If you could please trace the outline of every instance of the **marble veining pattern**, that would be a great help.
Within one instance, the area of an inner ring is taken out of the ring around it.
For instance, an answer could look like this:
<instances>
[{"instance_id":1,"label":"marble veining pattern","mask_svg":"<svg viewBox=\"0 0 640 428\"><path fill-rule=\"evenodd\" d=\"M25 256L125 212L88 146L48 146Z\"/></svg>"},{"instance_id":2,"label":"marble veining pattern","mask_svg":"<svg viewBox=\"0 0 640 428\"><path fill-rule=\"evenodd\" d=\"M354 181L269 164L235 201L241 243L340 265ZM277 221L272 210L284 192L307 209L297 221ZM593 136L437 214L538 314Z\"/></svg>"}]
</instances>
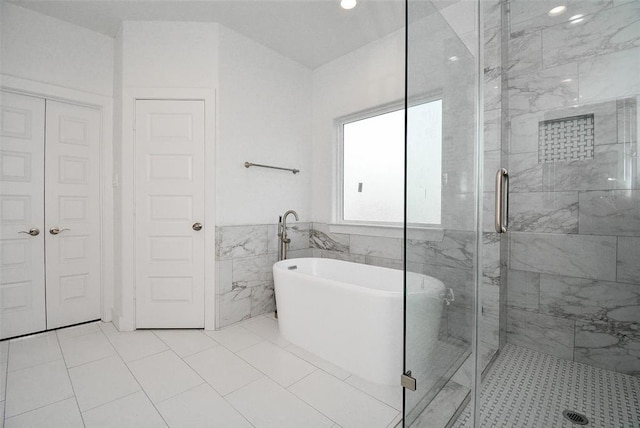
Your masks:
<instances>
[{"instance_id":1,"label":"marble veining pattern","mask_svg":"<svg viewBox=\"0 0 640 428\"><path fill-rule=\"evenodd\" d=\"M296 222L292 216L290 216L287 225L287 236L291 241L288 246L288 251L292 251L309 248L309 239L311 224L307 222ZM278 253L279 239L278 234L277 224L269 225L268 236L268 248L269 253Z\"/></svg>"},{"instance_id":2,"label":"marble veining pattern","mask_svg":"<svg viewBox=\"0 0 640 428\"><path fill-rule=\"evenodd\" d=\"M514 193L510 195L509 208L509 227L511 231L526 232L551 233L578 233L578 192L530 192L528 193Z\"/></svg>"},{"instance_id":3,"label":"marble veining pattern","mask_svg":"<svg viewBox=\"0 0 640 428\"><path fill-rule=\"evenodd\" d=\"M226 326L248 318L251 316L251 289L245 288L237 288L237 289L218 296L217 297L219 302L218 307L218 327Z\"/></svg>"},{"instance_id":4,"label":"marble veining pattern","mask_svg":"<svg viewBox=\"0 0 640 428\"><path fill-rule=\"evenodd\" d=\"M472 271L475 234L469 231L444 229L436 233L413 233L414 239L410 240L409 249L412 255L407 262L408 270L437 277L455 292L456 300L444 313L443 335L469 341L470 315L473 279ZM220 253L225 257L235 254L231 259L217 260L216 268L218 281L217 290L218 328L271 311L275 308L273 286L272 265L276 260L277 245L274 245L275 225L264 225L268 235L267 253L259 255L230 246ZM331 233L326 223L299 223L299 236L303 238L295 247L303 247L306 236L307 248L289 249L289 257L323 257L398 269L404 268L403 239ZM486 313L486 321L482 325L483 340L489 343L497 343L499 333L498 329L500 270L500 237L493 232L483 234L484 245L482 303ZM234 241L239 247L248 246L240 236L242 228L251 235L257 226L233 226ZM218 231L219 236L228 236L227 226Z\"/></svg>"},{"instance_id":5,"label":"marble veining pattern","mask_svg":"<svg viewBox=\"0 0 640 428\"><path fill-rule=\"evenodd\" d=\"M484 127L484 147L486 151L500 150L501 144L501 129L502 111L498 108L493 110L487 110L484 112L485 116Z\"/></svg>"},{"instance_id":6,"label":"marble veining pattern","mask_svg":"<svg viewBox=\"0 0 640 428\"><path fill-rule=\"evenodd\" d=\"M629 171L626 167L635 152L635 143L632 148L625 144L613 144L609 145L596 145L593 160L577 161L562 163L546 163L542 165L543 189L549 191L594 190L631 189L634 185L634 179L628 175Z\"/></svg>"},{"instance_id":7,"label":"marble veining pattern","mask_svg":"<svg viewBox=\"0 0 640 428\"><path fill-rule=\"evenodd\" d=\"M594 114L594 145L608 145L632 140L625 138L625 133L618 129L621 123L629 130L626 134L631 134L633 125L628 116L632 114L632 110L630 106L635 105L635 99L624 99L616 101L609 101L579 104L568 107L511 116L510 137L510 154L520 153L537 152L538 148L538 122L588 114Z\"/></svg>"},{"instance_id":8,"label":"marble veining pattern","mask_svg":"<svg viewBox=\"0 0 640 428\"><path fill-rule=\"evenodd\" d=\"M630 143L638 141L638 137L637 102L636 98L617 99L616 112L617 110L617 132L618 142L623 143Z\"/></svg>"},{"instance_id":9,"label":"marble veining pattern","mask_svg":"<svg viewBox=\"0 0 640 428\"><path fill-rule=\"evenodd\" d=\"M538 311L539 307L540 291L540 274L535 272L530 272L513 270L509 270L508 275L508 284L507 303L509 308L522 309L527 310Z\"/></svg>"},{"instance_id":10,"label":"marble veining pattern","mask_svg":"<svg viewBox=\"0 0 640 428\"><path fill-rule=\"evenodd\" d=\"M485 232L483 235L483 252L482 256L483 272L483 284L498 287L500 284L500 235L494 232ZM493 303L497 304L497 300Z\"/></svg>"},{"instance_id":11,"label":"marble veining pattern","mask_svg":"<svg viewBox=\"0 0 640 428\"><path fill-rule=\"evenodd\" d=\"M278 260L275 254L268 254L270 255L246 258L241 258L233 260L232 271L232 289L241 288L249 288L263 285L267 283L273 283L272 265Z\"/></svg>"},{"instance_id":12,"label":"marble veining pattern","mask_svg":"<svg viewBox=\"0 0 640 428\"><path fill-rule=\"evenodd\" d=\"M640 45L640 29L638 25L640 18L640 4L635 1L624 5L604 10L596 14L588 16L579 24L553 26L543 31L544 61L545 66L554 65L574 61L579 61L589 57L606 54L622 50L627 50Z\"/></svg>"},{"instance_id":13,"label":"marble veining pattern","mask_svg":"<svg viewBox=\"0 0 640 428\"><path fill-rule=\"evenodd\" d=\"M509 343L537 350L552 355L569 360L573 359L574 345L574 331L575 321L521 310L512 309L508 311L507 334Z\"/></svg>"},{"instance_id":14,"label":"marble veining pattern","mask_svg":"<svg viewBox=\"0 0 640 428\"><path fill-rule=\"evenodd\" d=\"M608 322L602 321L586 322L580 321L576 322L575 344L576 348L574 357L576 361L618 372L640 377L640 355L637 345L640 341L640 321L638 317L640 306L631 309L635 319L635 322Z\"/></svg>"},{"instance_id":15,"label":"marble veining pattern","mask_svg":"<svg viewBox=\"0 0 640 428\"><path fill-rule=\"evenodd\" d=\"M580 193L580 223L579 232L584 234L640 236L640 190L617 190L615 191L593 191Z\"/></svg>"},{"instance_id":16,"label":"marble veining pattern","mask_svg":"<svg viewBox=\"0 0 640 428\"><path fill-rule=\"evenodd\" d=\"M640 74L636 72L640 67L640 48L636 48L595 57L579 63L580 98L581 102L589 102L602 99L627 97L640 93Z\"/></svg>"},{"instance_id":17,"label":"marble veining pattern","mask_svg":"<svg viewBox=\"0 0 640 428\"><path fill-rule=\"evenodd\" d=\"M588 1L580 0L569 0L562 3L567 7L567 11L560 16L552 17L548 15L549 10L558 4L551 1L509 1L510 9L511 32L530 32L537 31L556 26L565 26L568 18L577 14L590 15L608 9L613 5L614 1L610 0L592 0Z\"/></svg>"},{"instance_id":18,"label":"marble veining pattern","mask_svg":"<svg viewBox=\"0 0 640 428\"><path fill-rule=\"evenodd\" d=\"M216 287L217 327L222 327L275 310L274 288L272 266L277 260L278 243L273 236L277 233L277 225L246 225L244 226L224 226L216 228L216 237L221 246L217 251L216 270L217 283ZM309 231L310 223L288 224L287 231L292 240L290 244L289 257L307 257L313 255L309 243Z\"/></svg>"},{"instance_id":19,"label":"marble veining pattern","mask_svg":"<svg viewBox=\"0 0 640 428\"><path fill-rule=\"evenodd\" d=\"M407 245L407 261L427 263L433 265L467 269L472 268L473 255L474 251L474 236L473 232L446 230L442 242L426 241L408 240Z\"/></svg>"},{"instance_id":20,"label":"marble veining pattern","mask_svg":"<svg viewBox=\"0 0 640 428\"><path fill-rule=\"evenodd\" d=\"M274 296L275 295L273 282L258 285L251 288L251 304L250 313L251 317L255 317L267 313L273 312L276 308L276 304Z\"/></svg>"},{"instance_id":21,"label":"marble veining pattern","mask_svg":"<svg viewBox=\"0 0 640 428\"><path fill-rule=\"evenodd\" d=\"M636 310L640 304L640 289L637 285L553 275L541 274L540 279L540 312L553 316L594 321L628 321L628 317L623 315L630 310ZM640 310L637 315L640 317Z\"/></svg>"},{"instance_id":22,"label":"marble veining pattern","mask_svg":"<svg viewBox=\"0 0 640 428\"><path fill-rule=\"evenodd\" d=\"M232 290L232 285L233 281L232 277L233 267L233 260L216 260L215 266L216 272L216 295L223 294Z\"/></svg>"},{"instance_id":23,"label":"marble veining pattern","mask_svg":"<svg viewBox=\"0 0 640 428\"><path fill-rule=\"evenodd\" d=\"M617 281L624 282L634 283L640 286L640 237L618 237L617 258Z\"/></svg>"},{"instance_id":24,"label":"marble veining pattern","mask_svg":"<svg viewBox=\"0 0 640 428\"><path fill-rule=\"evenodd\" d=\"M526 34L523 31L518 33L512 33L509 43L509 75L514 76L518 74L522 74L534 71L542 67L542 39L541 32L534 32Z\"/></svg>"},{"instance_id":25,"label":"marble veining pattern","mask_svg":"<svg viewBox=\"0 0 640 428\"><path fill-rule=\"evenodd\" d=\"M615 280L616 275L615 268L616 246L617 238L609 236L574 235L564 235L511 232L511 246L510 265L512 269L596 279Z\"/></svg>"},{"instance_id":26,"label":"marble veining pattern","mask_svg":"<svg viewBox=\"0 0 640 428\"><path fill-rule=\"evenodd\" d=\"M510 221L508 286L507 295L508 341L543 350L547 347L566 358L630 374L640 373L640 339L637 334L640 305L638 298L640 282L640 220L638 160L637 156L638 122L637 99L640 89L640 2L624 0L570 0L563 3L567 8L564 14L552 18L546 13L557 4L547 1L509 1L509 68L506 72L509 91L506 105L509 127ZM538 164L538 122L593 114L593 159ZM553 328L565 335L566 349L559 348L546 336ZM585 15L581 22L569 23L570 17L579 14Z\"/></svg>"},{"instance_id":27,"label":"marble veining pattern","mask_svg":"<svg viewBox=\"0 0 640 428\"><path fill-rule=\"evenodd\" d=\"M402 259L403 243L402 239L398 238L393 238L379 237L360 235L352 235L350 238L350 252L353 254L361 254L367 256L373 256L399 260Z\"/></svg>"},{"instance_id":28,"label":"marble veining pattern","mask_svg":"<svg viewBox=\"0 0 640 428\"><path fill-rule=\"evenodd\" d=\"M310 233L311 246L318 249L331 251L349 253L349 235L335 234L330 233L326 224L314 223Z\"/></svg>"},{"instance_id":29,"label":"marble veining pattern","mask_svg":"<svg viewBox=\"0 0 640 428\"><path fill-rule=\"evenodd\" d=\"M268 250L267 225L251 225L247 226L234 226L216 227L216 257L221 260L260 255L267 254Z\"/></svg>"},{"instance_id":30,"label":"marble veining pattern","mask_svg":"<svg viewBox=\"0 0 640 428\"><path fill-rule=\"evenodd\" d=\"M537 153L522 153L518 154L511 154L509 157L509 178L510 176L509 189L509 193L526 192L534 192L543 190L543 165L538 163L537 158Z\"/></svg>"},{"instance_id":31,"label":"marble veining pattern","mask_svg":"<svg viewBox=\"0 0 640 428\"><path fill-rule=\"evenodd\" d=\"M571 63L516 76L510 76L508 85L509 89L509 103L510 113L514 115L528 113L571 105L577 101L579 96L578 87L578 67L576 63Z\"/></svg>"}]
</instances>

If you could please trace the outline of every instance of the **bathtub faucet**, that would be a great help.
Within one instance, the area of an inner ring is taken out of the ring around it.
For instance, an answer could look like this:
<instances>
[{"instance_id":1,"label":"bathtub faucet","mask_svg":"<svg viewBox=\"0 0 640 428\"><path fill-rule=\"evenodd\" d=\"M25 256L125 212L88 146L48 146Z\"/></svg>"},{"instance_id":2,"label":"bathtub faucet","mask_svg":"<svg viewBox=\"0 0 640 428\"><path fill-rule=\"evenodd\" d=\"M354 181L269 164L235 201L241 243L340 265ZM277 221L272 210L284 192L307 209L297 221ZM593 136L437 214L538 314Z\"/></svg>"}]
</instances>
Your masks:
<instances>
[{"instance_id":1,"label":"bathtub faucet","mask_svg":"<svg viewBox=\"0 0 640 428\"><path fill-rule=\"evenodd\" d=\"M279 260L283 260L286 259L287 253L287 246L291 241L291 239L287 237L287 231L286 227L287 218L289 214L293 214L296 221L300 221L298 215L294 210L287 210L281 218L280 222L278 225L278 234L280 246L279 247Z\"/></svg>"}]
</instances>

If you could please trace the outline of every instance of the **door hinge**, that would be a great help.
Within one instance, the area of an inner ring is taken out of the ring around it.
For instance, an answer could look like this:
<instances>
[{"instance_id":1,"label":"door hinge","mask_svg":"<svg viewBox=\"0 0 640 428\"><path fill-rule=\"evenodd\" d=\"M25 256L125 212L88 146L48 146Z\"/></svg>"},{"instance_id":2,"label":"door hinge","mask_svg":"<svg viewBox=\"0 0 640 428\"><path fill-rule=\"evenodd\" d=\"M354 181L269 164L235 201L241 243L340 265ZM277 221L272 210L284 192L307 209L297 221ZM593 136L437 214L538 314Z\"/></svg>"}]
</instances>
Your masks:
<instances>
[{"instance_id":1,"label":"door hinge","mask_svg":"<svg viewBox=\"0 0 640 428\"><path fill-rule=\"evenodd\" d=\"M401 375L401 386L412 391L416 391L416 380L415 378L411 376L411 371L407 371L407 372Z\"/></svg>"}]
</instances>

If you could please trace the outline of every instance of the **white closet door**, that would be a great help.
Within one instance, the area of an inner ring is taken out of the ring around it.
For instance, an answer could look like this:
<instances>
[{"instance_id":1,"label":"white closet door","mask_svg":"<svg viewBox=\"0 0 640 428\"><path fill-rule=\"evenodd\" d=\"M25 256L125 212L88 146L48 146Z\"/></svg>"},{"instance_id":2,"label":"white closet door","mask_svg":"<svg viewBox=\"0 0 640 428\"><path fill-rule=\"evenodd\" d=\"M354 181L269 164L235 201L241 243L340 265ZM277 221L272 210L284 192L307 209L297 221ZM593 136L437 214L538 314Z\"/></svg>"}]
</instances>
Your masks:
<instances>
[{"instance_id":1,"label":"white closet door","mask_svg":"<svg viewBox=\"0 0 640 428\"><path fill-rule=\"evenodd\" d=\"M2 92L0 96L0 264L0 338L4 338L45 330L44 227L44 121L45 103L43 99ZM25 233L31 230L34 236Z\"/></svg>"},{"instance_id":2,"label":"white closet door","mask_svg":"<svg viewBox=\"0 0 640 428\"><path fill-rule=\"evenodd\" d=\"M196 223L202 224L204 216L204 101L149 100L136 101L135 167L136 171L136 326L140 328L204 328L204 256L206 225L199 231Z\"/></svg>"},{"instance_id":3,"label":"white closet door","mask_svg":"<svg viewBox=\"0 0 640 428\"><path fill-rule=\"evenodd\" d=\"M101 128L101 115L98 110L60 102L46 101L46 181L45 185L46 217L46 270L47 328L51 329L100 318L101 287L100 280L101 239L100 232L100 170L99 155Z\"/></svg>"}]
</instances>

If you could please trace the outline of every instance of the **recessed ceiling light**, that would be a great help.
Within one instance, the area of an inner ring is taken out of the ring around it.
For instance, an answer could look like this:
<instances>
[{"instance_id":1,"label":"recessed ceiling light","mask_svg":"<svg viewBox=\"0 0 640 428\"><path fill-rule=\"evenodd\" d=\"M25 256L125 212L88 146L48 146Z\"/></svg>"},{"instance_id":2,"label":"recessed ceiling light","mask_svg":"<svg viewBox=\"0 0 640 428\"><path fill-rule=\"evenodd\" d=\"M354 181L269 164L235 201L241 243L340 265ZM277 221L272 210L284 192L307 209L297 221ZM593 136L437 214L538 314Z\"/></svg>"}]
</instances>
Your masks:
<instances>
[{"instance_id":1,"label":"recessed ceiling light","mask_svg":"<svg viewBox=\"0 0 640 428\"><path fill-rule=\"evenodd\" d=\"M572 79L570 78L568 78L561 81L563 83L567 83L572 82Z\"/></svg>"},{"instance_id":2,"label":"recessed ceiling light","mask_svg":"<svg viewBox=\"0 0 640 428\"><path fill-rule=\"evenodd\" d=\"M357 0L341 0L340 4L343 9L349 10L354 8L357 4Z\"/></svg>"},{"instance_id":3,"label":"recessed ceiling light","mask_svg":"<svg viewBox=\"0 0 640 428\"><path fill-rule=\"evenodd\" d=\"M553 17L561 15L566 12L567 9L566 6L558 6L556 7L555 7L548 12L548 15Z\"/></svg>"},{"instance_id":4,"label":"recessed ceiling light","mask_svg":"<svg viewBox=\"0 0 640 428\"><path fill-rule=\"evenodd\" d=\"M576 24L584 21L584 15L574 15L569 19L569 23L572 24Z\"/></svg>"},{"instance_id":5,"label":"recessed ceiling light","mask_svg":"<svg viewBox=\"0 0 640 428\"><path fill-rule=\"evenodd\" d=\"M578 15L574 15L569 18L570 21L576 20L584 17L584 15L582 14L576 14Z\"/></svg>"},{"instance_id":6,"label":"recessed ceiling light","mask_svg":"<svg viewBox=\"0 0 640 428\"><path fill-rule=\"evenodd\" d=\"M454 55L454 56L449 57L448 59L450 62L454 62L459 60L459 57Z\"/></svg>"}]
</instances>

